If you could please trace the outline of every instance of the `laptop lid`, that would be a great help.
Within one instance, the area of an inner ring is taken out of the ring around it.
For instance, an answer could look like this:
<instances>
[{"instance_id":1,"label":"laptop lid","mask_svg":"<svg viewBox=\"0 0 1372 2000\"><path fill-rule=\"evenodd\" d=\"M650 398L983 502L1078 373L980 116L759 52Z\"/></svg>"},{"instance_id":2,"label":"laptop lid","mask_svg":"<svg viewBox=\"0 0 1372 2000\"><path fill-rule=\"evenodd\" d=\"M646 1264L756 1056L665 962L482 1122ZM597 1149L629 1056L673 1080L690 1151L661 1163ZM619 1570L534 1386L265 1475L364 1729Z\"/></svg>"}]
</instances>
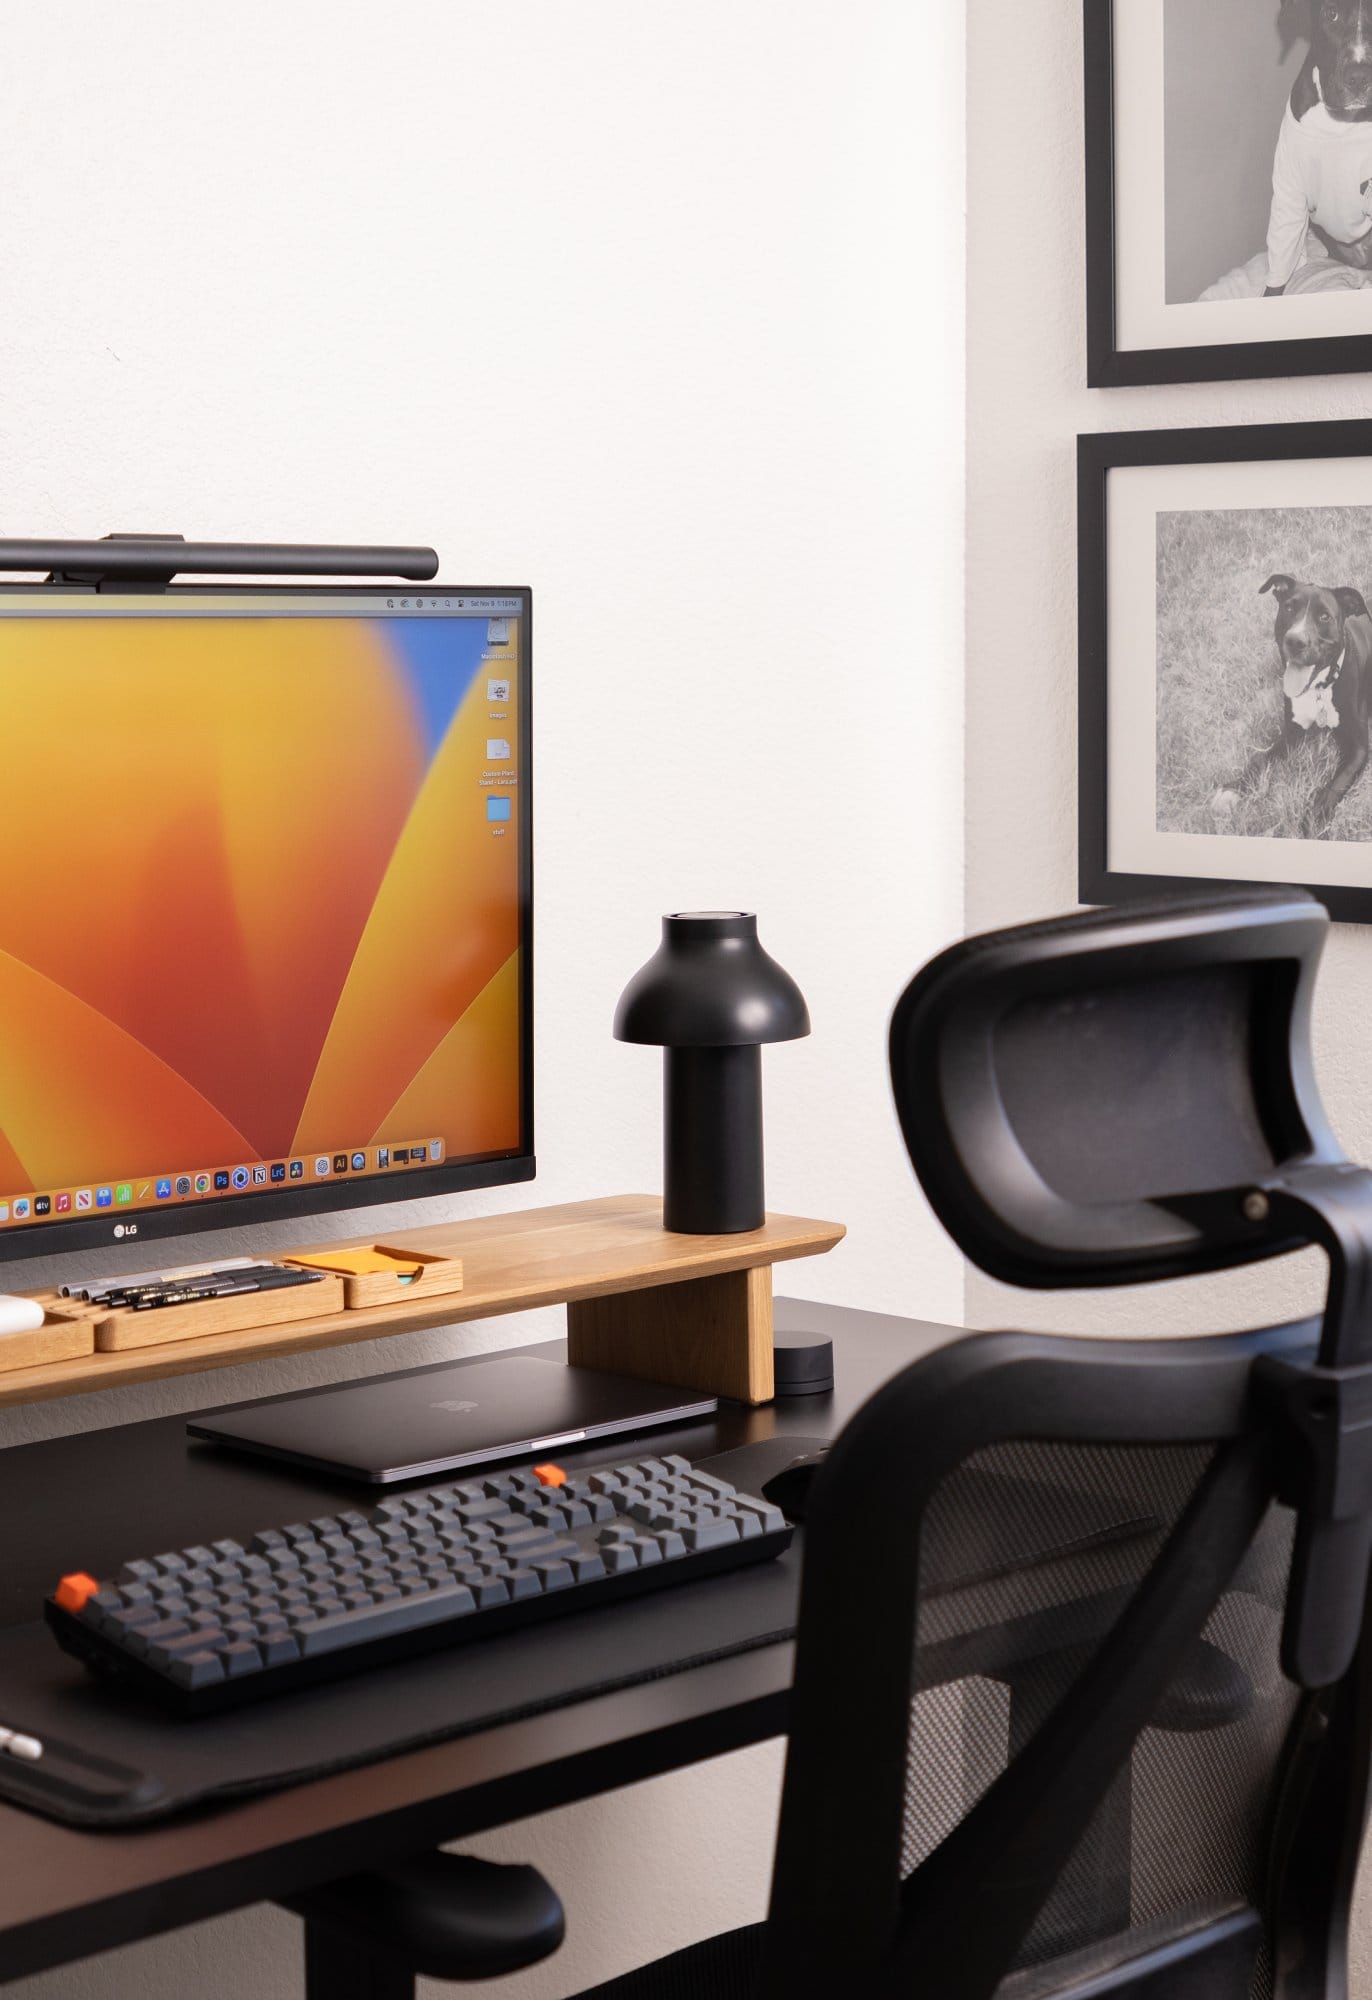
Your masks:
<instances>
[{"instance_id":1,"label":"laptop lid","mask_svg":"<svg viewBox=\"0 0 1372 2000\"><path fill-rule=\"evenodd\" d=\"M191 1438L276 1458L377 1485L496 1463L540 1451L691 1420L717 1411L717 1397L530 1356L497 1356L405 1371L367 1380L253 1401L199 1414L186 1425Z\"/></svg>"}]
</instances>

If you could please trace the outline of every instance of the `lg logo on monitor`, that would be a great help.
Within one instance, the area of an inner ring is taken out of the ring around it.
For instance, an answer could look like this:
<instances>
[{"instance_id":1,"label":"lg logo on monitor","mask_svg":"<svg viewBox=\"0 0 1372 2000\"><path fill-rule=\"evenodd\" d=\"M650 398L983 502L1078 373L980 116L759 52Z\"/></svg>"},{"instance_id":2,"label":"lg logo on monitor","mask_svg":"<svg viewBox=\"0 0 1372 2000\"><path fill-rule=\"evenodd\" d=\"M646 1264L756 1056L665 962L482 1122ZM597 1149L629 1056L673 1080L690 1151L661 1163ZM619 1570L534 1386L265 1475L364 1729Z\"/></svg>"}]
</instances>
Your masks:
<instances>
[{"instance_id":1,"label":"lg logo on monitor","mask_svg":"<svg viewBox=\"0 0 1372 2000\"><path fill-rule=\"evenodd\" d=\"M135 1237L138 1233L138 1225L134 1223L125 1224L118 1223L113 1226L113 1234L116 1240L128 1237Z\"/></svg>"}]
</instances>

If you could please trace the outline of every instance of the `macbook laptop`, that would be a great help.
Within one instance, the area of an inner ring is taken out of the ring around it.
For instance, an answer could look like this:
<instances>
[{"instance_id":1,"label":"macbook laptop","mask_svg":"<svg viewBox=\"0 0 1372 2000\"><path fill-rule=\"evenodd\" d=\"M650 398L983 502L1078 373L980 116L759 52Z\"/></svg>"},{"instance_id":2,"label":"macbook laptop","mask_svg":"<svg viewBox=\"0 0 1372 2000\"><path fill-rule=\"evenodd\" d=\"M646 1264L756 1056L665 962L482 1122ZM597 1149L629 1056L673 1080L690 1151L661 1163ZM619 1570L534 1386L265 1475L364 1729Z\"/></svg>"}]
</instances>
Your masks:
<instances>
[{"instance_id":1,"label":"macbook laptop","mask_svg":"<svg viewBox=\"0 0 1372 2000\"><path fill-rule=\"evenodd\" d=\"M589 1441L637 1433L660 1425L679 1425L717 1411L717 1397L531 1356L495 1356L490 1359L438 1365L347 1384L247 1402L198 1415L186 1425L190 1437L377 1485L475 1467Z\"/></svg>"}]
</instances>

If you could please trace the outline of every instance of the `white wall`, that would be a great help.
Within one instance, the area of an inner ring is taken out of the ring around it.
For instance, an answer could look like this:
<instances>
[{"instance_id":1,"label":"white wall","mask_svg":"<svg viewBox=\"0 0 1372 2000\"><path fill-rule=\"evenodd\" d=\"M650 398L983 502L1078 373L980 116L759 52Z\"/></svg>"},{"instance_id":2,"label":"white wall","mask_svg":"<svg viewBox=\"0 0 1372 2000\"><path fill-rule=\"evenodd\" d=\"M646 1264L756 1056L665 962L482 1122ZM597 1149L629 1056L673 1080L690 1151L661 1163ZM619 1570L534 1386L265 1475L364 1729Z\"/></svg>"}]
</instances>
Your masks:
<instances>
[{"instance_id":1,"label":"white wall","mask_svg":"<svg viewBox=\"0 0 1372 2000\"><path fill-rule=\"evenodd\" d=\"M1031 34L1014 0L983 0L968 15L968 484L967 925L971 931L1073 908L1076 903L1076 622L1074 440L1078 431L1367 416L1370 400L1366 376L1093 392L1085 390L1080 0L1039 0ZM967 1288L969 1324L1188 1332L1297 1316L1322 1298L1323 1261L1313 1257L1258 1267L1239 1283L1233 1276L1133 1294L1023 1295L973 1275ZM1368 1062L1367 997L1372 981L1372 930L1336 925L1325 956L1315 1027L1320 1082L1341 1137L1355 1158L1372 1158L1372 1062ZM1356 1992L1372 1995L1372 1950L1367 1950ZM1269 19L1255 7L1251 32L1266 36ZM1033 191L1006 211L1008 188ZM1371 1942L1372 1919L1363 1916L1359 1938Z\"/></svg>"},{"instance_id":2,"label":"white wall","mask_svg":"<svg viewBox=\"0 0 1372 2000\"><path fill-rule=\"evenodd\" d=\"M1076 657L1075 436L1080 431L1367 416L1371 406L1365 375L1095 392L1085 389L1080 0L1043 0L1033 36L1015 35L1019 13L1009 0L986 0L969 14L968 431L967 923L973 930L1071 908L1076 904ZM1302 1311L1320 1296L1321 1264L1292 1258L1235 1278L1166 1287L1160 1293L1025 1297L974 1277L969 1284L969 1316L978 1325L1006 1321L1091 1327L1104 1311L1114 1327L1189 1330ZM1372 977L1372 930L1336 925L1326 952L1315 1023L1321 1085L1342 1138L1355 1157L1372 1157L1372 1063L1367 1062L1366 997ZM1013 249L1007 245L1004 192L1013 174L1036 195L1015 209ZM1267 36L1271 23L1254 17L1253 33Z\"/></svg>"},{"instance_id":3,"label":"white wall","mask_svg":"<svg viewBox=\"0 0 1372 2000\"><path fill-rule=\"evenodd\" d=\"M962 59L959 11L892 0L579 0L301 1L207 9L151 0L101 10L72 0L2 0L5 112L0 128L0 529L17 534L164 528L202 537L434 541L452 580L528 580L536 591L539 1183L449 1205L457 1214L659 1184L657 1056L611 1042L612 1002L672 907L746 906L811 999L815 1036L766 1058L772 1205L849 1221L850 1241L827 1262L786 1274L789 1289L867 1307L957 1318L962 1273L915 1196L886 1100L884 1019L909 971L962 927ZM768 1748L575 1814L573 1841L553 1822L503 1835L497 1847L542 1857L571 1907L572 1944L520 1994L557 1996L657 1949L761 1912L778 1763ZM28 1999L296 1993L300 1976L290 1920L259 1911L12 1989ZM0 1425L0 1444L553 1333L548 1315L17 1412Z\"/></svg>"}]
</instances>

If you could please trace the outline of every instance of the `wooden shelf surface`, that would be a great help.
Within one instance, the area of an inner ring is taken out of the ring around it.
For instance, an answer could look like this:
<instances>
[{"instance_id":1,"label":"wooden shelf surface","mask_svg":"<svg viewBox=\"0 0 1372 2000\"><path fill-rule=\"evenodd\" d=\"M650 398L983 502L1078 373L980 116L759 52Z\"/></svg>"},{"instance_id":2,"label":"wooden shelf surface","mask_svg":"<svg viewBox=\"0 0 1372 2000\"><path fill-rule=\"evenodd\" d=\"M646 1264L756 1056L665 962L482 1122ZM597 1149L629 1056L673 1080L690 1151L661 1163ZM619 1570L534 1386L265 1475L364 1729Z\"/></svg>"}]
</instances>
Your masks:
<instances>
[{"instance_id":1,"label":"wooden shelf surface","mask_svg":"<svg viewBox=\"0 0 1372 2000\"><path fill-rule=\"evenodd\" d=\"M621 1195L385 1234L388 1243L462 1258L465 1279L461 1292L333 1313L292 1323L199 1336L161 1346L104 1353L0 1371L0 1407L95 1391L468 1320L678 1284L826 1252L845 1234L842 1224L770 1214L760 1229L740 1234L703 1236L669 1233L662 1228L660 1197ZM361 1247L373 1239L364 1234L327 1247ZM169 1244L167 1263L178 1261Z\"/></svg>"}]
</instances>

